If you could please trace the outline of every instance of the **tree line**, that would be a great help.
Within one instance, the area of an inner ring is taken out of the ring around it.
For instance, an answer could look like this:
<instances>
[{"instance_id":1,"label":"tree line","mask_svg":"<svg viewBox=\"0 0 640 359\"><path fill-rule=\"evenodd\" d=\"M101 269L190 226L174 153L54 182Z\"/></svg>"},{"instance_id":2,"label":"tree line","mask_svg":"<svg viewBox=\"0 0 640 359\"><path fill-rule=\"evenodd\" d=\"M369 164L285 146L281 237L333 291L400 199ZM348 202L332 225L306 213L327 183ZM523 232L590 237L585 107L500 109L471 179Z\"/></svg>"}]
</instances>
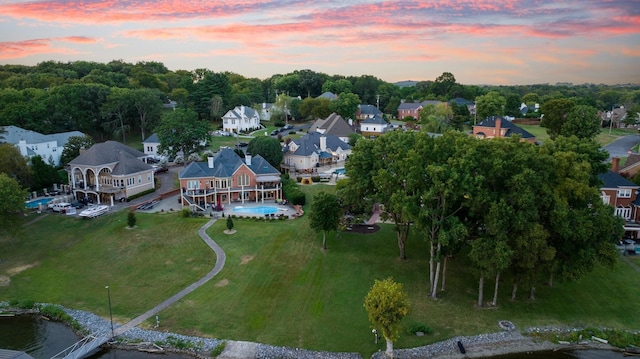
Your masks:
<instances>
[{"instance_id":1,"label":"tree line","mask_svg":"<svg viewBox=\"0 0 640 359\"><path fill-rule=\"evenodd\" d=\"M218 121L225 112L239 105L260 107L261 103L275 103L279 105L274 114L276 119L288 116L300 120L322 118L335 111L346 118L353 117L358 104L368 104L376 106L389 117L394 117L401 102L431 100L447 101L459 97L472 101L493 91L504 99L497 111L488 115L519 116L521 103L531 105L557 99L568 99L579 105L590 106L600 111L623 105L633 113L640 112L640 86L570 85L484 86L459 84L452 73L445 72L432 81L411 82L412 86L401 86L384 81L372 75L352 76L330 75L306 69L284 74L277 74L265 79L247 78L239 74L202 69L169 71L161 62L126 63L120 59L105 63L84 61L64 62L46 61L34 66L14 65L0 65L0 126L13 125L47 134L75 130L85 132L98 141L113 139L126 141L126 134L132 131L144 135L154 130L160 119L162 105L174 101L178 106L193 109L200 120ZM470 115L465 107L452 106L454 121L456 126L470 120ZM339 95L337 103L317 97L326 91Z\"/></svg>"}]
</instances>

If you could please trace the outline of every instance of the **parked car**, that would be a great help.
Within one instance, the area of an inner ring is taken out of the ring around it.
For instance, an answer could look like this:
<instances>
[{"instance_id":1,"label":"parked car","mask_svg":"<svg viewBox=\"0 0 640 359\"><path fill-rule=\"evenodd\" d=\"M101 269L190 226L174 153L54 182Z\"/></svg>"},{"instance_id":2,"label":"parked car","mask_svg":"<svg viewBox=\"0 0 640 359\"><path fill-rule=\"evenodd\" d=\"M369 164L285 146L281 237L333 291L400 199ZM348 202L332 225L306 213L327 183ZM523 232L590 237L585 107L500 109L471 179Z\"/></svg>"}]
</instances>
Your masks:
<instances>
[{"instance_id":1,"label":"parked car","mask_svg":"<svg viewBox=\"0 0 640 359\"><path fill-rule=\"evenodd\" d=\"M67 207L68 208L72 208L72 206L70 203L64 202L60 202L62 203L57 203L49 206L49 208L55 212L66 212Z\"/></svg>"},{"instance_id":2,"label":"parked car","mask_svg":"<svg viewBox=\"0 0 640 359\"><path fill-rule=\"evenodd\" d=\"M289 130L294 128L295 127L291 124L288 124L282 127L283 131L285 130Z\"/></svg>"},{"instance_id":3,"label":"parked car","mask_svg":"<svg viewBox=\"0 0 640 359\"><path fill-rule=\"evenodd\" d=\"M275 136L280 132L278 131L280 130L276 129L271 132L271 136Z\"/></svg>"},{"instance_id":4,"label":"parked car","mask_svg":"<svg viewBox=\"0 0 640 359\"><path fill-rule=\"evenodd\" d=\"M236 144L236 147L240 148L241 147L247 147L248 145L248 143L246 142L240 142Z\"/></svg>"},{"instance_id":5,"label":"parked car","mask_svg":"<svg viewBox=\"0 0 640 359\"><path fill-rule=\"evenodd\" d=\"M75 207L76 209L80 209L84 207L84 203L83 203L79 201L73 201L75 202L71 202L71 206Z\"/></svg>"},{"instance_id":6,"label":"parked car","mask_svg":"<svg viewBox=\"0 0 640 359\"><path fill-rule=\"evenodd\" d=\"M153 166L154 172L156 174L164 173L170 170L167 167L163 166Z\"/></svg>"}]
</instances>

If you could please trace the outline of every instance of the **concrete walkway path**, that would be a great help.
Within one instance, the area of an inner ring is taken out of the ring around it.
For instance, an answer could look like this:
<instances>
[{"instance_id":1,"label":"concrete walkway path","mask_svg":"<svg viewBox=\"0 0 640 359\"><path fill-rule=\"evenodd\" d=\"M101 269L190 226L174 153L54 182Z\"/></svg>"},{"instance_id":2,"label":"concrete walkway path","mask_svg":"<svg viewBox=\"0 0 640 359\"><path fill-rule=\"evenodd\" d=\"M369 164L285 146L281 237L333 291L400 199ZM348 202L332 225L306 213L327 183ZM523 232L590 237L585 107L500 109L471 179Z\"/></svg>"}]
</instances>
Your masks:
<instances>
[{"instance_id":1,"label":"concrete walkway path","mask_svg":"<svg viewBox=\"0 0 640 359\"><path fill-rule=\"evenodd\" d=\"M211 271L197 281L187 287L151 309L127 323L117 328L113 333L117 336L139 325L143 322L176 302L192 292L204 284L218 274L224 266L226 261L226 255L222 248L207 235L206 230L217 220L214 218L209 221L199 229L199 235L203 240L216 254L216 263Z\"/></svg>"}]
</instances>

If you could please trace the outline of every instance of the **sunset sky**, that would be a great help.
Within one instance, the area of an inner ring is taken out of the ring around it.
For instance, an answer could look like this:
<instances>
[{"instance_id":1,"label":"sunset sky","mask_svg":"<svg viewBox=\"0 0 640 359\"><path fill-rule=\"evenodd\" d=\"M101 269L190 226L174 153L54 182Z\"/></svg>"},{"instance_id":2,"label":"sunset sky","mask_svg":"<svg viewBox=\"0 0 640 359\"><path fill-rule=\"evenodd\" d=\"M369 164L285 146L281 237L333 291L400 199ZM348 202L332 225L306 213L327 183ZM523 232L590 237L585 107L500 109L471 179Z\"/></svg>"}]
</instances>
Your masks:
<instances>
[{"instance_id":1,"label":"sunset sky","mask_svg":"<svg viewBox=\"0 0 640 359\"><path fill-rule=\"evenodd\" d=\"M284 0L280 1L238 0L0 0L0 64L18 64L33 65L49 59L64 62L80 60L103 62L119 59L133 63L140 61L160 61L171 70L206 68L216 72L228 71L261 79L302 69L348 76L372 75L389 82L408 80L433 80L444 72L451 72L461 84L530 84L566 82L581 83L640 83L640 1L604 0L549 1L529 0L422 0L379 1L369 0Z\"/></svg>"}]
</instances>

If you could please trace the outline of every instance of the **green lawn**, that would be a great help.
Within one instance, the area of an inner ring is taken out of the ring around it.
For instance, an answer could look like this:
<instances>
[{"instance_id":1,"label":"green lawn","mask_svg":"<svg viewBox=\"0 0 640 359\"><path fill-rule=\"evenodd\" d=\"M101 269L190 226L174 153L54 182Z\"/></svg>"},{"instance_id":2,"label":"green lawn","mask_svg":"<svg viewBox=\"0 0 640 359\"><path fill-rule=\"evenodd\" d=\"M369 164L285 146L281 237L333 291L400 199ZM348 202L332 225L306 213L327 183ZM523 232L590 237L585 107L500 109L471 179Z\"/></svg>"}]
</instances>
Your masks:
<instances>
[{"instance_id":1,"label":"green lawn","mask_svg":"<svg viewBox=\"0 0 640 359\"><path fill-rule=\"evenodd\" d=\"M549 325L591 325L638 330L640 313L631 306L640 296L640 275L622 262L611 268L597 267L591 275L575 283L555 283L554 288L538 285L536 302L527 301L528 289L521 285L517 302L510 301L511 283L509 277L502 278L498 309L476 309L477 278L466 264L465 254L458 255L447 267L447 290L437 302L426 298L428 274L427 245L417 232L413 232L407 243L408 260L400 262L393 225L386 225L375 235L344 233L337 240L333 234L328 237L328 252L321 251L321 236L310 231L307 215L299 220L267 222L235 219L236 234L225 235L226 221L217 221L207 233L222 246L228 256L225 267L216 278L160 314L161 330L208 337L251 341L316 350L355 351L367 356L383 347L383 342L375 346L362 301L374 280L390 276L404 285L411 298L412 310L403 323L405 329L414 323L425 323L435 331L431 336L419 337L402 334L396 347L416 347L456 336L498 331L497 320L511 320L520 328ZM0 300L20 299L59 303L68 307L88 310L107 318L105 285L110 285L115 318L121 323L142 313L199 278L212 268L216 258L197 236L197 230L207 219L183 219L174 214L138 214L138 229L126 230L126 214L122 211L88 221L52 215L28 226L11 241L0 241L0 276L24 269L11 277L11 285L0 288ZM333 186L314 185L302 187L309 197L320 190L335 191ZM493 294L493 280L485 280L485 299ZM144 324L151 328L155 319Z\"/></svg>"}]
</instances>

